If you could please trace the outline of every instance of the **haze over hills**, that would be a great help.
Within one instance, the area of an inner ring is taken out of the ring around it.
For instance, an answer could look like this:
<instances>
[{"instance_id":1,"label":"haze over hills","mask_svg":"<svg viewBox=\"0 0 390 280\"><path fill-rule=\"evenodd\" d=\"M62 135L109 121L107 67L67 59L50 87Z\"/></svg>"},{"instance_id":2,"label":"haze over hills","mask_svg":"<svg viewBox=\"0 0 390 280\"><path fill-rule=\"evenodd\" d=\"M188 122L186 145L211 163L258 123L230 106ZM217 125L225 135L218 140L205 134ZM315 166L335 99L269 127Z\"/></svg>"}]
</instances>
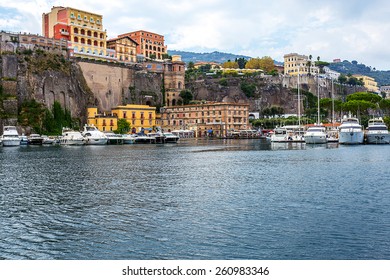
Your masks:
<instances>
[{"instance_id":1,"label":"haze over hills","mask_svg":"<svg viewBox=\"0 0 390 280\"><path fill-rule=\"evenodd\" d=\"M329 67L332 69L345 75L352 74L359 74L369 76L373 78L378 82L378 86L385 85L390 85L390 71L379 71L372 67L367 66L354 60L351 62L345 60L338 63L330 63ZM216 51L209 53L200 53L184 51L174 50L168 50L168 55L181 55L182 61L187 62L210 62L223 63L229 60L234 62L236 58L244 58L248 60L252 57L249 56L226 53ZM275 61L275 65L283 65L282 62Z\"/></svg>"}]
</instances>

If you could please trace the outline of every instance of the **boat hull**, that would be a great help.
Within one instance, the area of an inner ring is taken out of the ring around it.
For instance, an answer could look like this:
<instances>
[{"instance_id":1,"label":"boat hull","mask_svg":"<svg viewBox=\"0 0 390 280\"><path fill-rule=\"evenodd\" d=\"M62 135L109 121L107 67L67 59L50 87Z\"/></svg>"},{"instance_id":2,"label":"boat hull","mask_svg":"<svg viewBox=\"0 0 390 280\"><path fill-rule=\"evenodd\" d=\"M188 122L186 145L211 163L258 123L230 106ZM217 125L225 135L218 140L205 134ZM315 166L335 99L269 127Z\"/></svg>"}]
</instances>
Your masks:
<instances>
[{"instance_id":1,"label":"boat hull","mask_svg":"<svg viewBox=\"0 0 390 280\"><path fill-rule=\"evenodd\" d=\"M2 143L4 147L9 146L7 147L14 146L20 146L21 139L20 141L20 139L15 137L16 138L3 138Z\"/></svg>"},{"instance_id":2,"label":"boat hull","mask_svg":"<svg viewBox=\"0 0 390 280\"><path fill-rule=\"evenodd\" d=\"M327 139L326 134L322 135L307 135L304 137L306 145L307 144L325 144L327 143Z\"/></svg>"},{"instance_id":3,"label":"boat hull","mask_svg":"<svg viewBox=\"0 0 390 280\"><path fill-rule=\"evenodd\" d=\"M96 138L86 137L85 142L86 145L106 145L108 140L107 138Z\"/></svg>"},{"instance_id":4,"label":"boat hull","mask_svg":"<svg viewBox=\"0 0 390 280\"><path fill-rule=\"evenodd\" d=\"M339 143L342 144L362 144L364 139L364 135L363 131L340 131L339 136Z\"/></svg>"},{"instance_id":5,"label":"boat hull","mask_svg":"<svg viewBox=\"0 0 390 280\"><path fill-rule=\"evenodd\" d=\"M366 140L367 144L390 144L390 135L389 133L383 134L385 133L377 133L373 134L367 134L366 136Z\"/></svg>"}]
</instances>

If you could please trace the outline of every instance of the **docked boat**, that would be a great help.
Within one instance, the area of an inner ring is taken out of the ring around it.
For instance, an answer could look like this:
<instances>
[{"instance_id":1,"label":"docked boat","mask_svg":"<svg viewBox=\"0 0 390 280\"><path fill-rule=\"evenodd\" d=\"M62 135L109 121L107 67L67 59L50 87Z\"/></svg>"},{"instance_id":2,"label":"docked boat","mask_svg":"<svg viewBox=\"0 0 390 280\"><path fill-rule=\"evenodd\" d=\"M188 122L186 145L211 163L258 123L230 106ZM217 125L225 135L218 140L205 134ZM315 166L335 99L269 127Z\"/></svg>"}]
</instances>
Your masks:
<instances>
[{"instance_id":1,"label":"docked boat","mask_svg":"<svg viewBox=\"0 0 390 280\"><path fill-rule=\"evenodd\" d=\"M179 136L174 134L170 132L165 132L163 133L165 137L165 143L176 143L178 142L180 138Z\"/></svg>"},{"instance_id":2,"label":"docked boat","mask_svg":"<svg viewBox=\"0 0 390 280\"><path fill-rule=\"evenodd\" d=\"M50 136L42 135L43 140L42 143L44 145L53 145L57 143L57 139L55 138Z\"/></svg>"},{"instance_id":3,"label":"docked boat","mask_svg":"<svg viewBox=\"0 0 390 280\"><path fill-rule=\"evenodd\" d=\"M162 144L165 143L166 138L165 136L162 132L159 132L155 133L148 133L147 136L153 138L154 138L154 143L158 144Z\"/></svg>"},{"instance_id":4,"label":"docked boat","mask_svg":"<svg viewBox=\"0 0 390 280\"><path fill-rule=\"evenodd\" d=\"M28 137L26 135L22 134L23 135L19 136L20 140L20 145L28 145Z\"/></svg>"},{"instance_id":5,"label":"docked boat","mask_svg":"<svg viewBox=\"0 0 390 280\"><path fill-rule=\"evenodd\" d=\"M283 127L279 127L275 128L270 138L271 143L272 142L304 142L304 135L303 131L298 127L300 126L281 126Z\"/></svg>"},{"instance_id":6,"label":"docked boat","mask_svg":"<svg viewBox=\"0 0 390 280\"><path fill-rule=\"evenodd\" d=\"M341 124L339 127L339 143L342 144L362 144L364 139L364 132L361 125L360 124L358 119L353 117L344 117L341 122Z\"/></svg>"},{"instance_id":7,"label":"docked boat","mask_svg":"<svg viewBox=\"0 0 390 280\"><path fill-rule=\"evenodd\" d=\"M66 128L63 128L62 132L62 136L61 136L59 141L60 143L60 145L66 145L77 146L86 144L84 142L84 140L85 140L81 133L78 131Z\"/></svg>"},{"instance_id":8,"label":"docked boat","mask_svg":"<svg viewBox=\"0 0 390 280\"><path fill-rule=\"evenodd\" d=\"M124 144L134 144L135 140L135 137L130 134L124 134L122 135L123 143Z\"/></svg>"},{"instance_id":9,"label":"docked boat","mask_svg":"<svg viewBox=\"0 0 390 280\"><path fill-rule=\"evenodd\" d=\"M114 145L120 145L124 143L124 139L123 139L122 135L118 134L113 133L115 132L104 132L108 139L107 144Z\"/></svg>"},{"instance_id":10,"label":"docked boat","mask_svg":"<svg viewBox=\"0 0 390 280\"><path fill-rule=\"evenodd\" d=\"M377 118L373 118L368 121L368 125L365 136L367 144L389 144L390 142L390 136L388 128L381 117Z\"/></svg>"},{"instance_id":11,"label":"docked boat","mask_svg":"<svg viewBox=\"0 0 390 280\"><path fill-rule=\"evenodd\" d=\"M310 127L306 130L306 131L304 135L304 140L306 144L323 144L327 143L327 136L325 127L320 125L315 125Z\"/></svg>"},{"instance_id":12,"label":"docked boat","mask_svg":"<svg viewBox=\"0 0 390 280\"><path fill-rule=\"evenodd\" d=\"M94 125L90 125L86 124L84 126L84 131L83 129L82 135L85 139L85 144L88 145L106 145L108 141L108 139L106 135L102 132L97 129Z\"/></svg>"},{"instance_id":13,"label":"docked boat","mask_svg":"<svg viewBox=\"0 0 390 280\"><path fill-rule=\"evenodd\" d=\"M43 143L43 137L41 135L37 134L30 134L30 136L28 136L28 145L42 145Z\"/></svg>"},{"instance_id":14,"label":"docked boat","mask_svg":"<svg viewBox=\"0 0 390 280\"><path fill-rule=\"evenodd\" d=\"M330 143L338 143L339 141L339 130L336 128L332 128L328 129L326 133L327 135L327 142Z\"/></svg>"},{"instance_id":15,"label":"docked boat","mask_svg":"<svg viewBox=\"0 0 390 280\"><path fill-rule=\"evenodd\" d=\"M18 134L17 130L15 126L4 126L3 130L3 134L1 138L3 146L19 146L20 144L20 138Z\"/></svg>"},{"instance_id":16,"label":"docked boat","mask_svg":"<svg viewBox=\"0 0 390 280\"><path fill-rule=\"evenodd\" d=\"M134 138L134 143L137 144L152 144L156 143L156 138L150 135L135 135Z\"/></svg>"}]
</instances>

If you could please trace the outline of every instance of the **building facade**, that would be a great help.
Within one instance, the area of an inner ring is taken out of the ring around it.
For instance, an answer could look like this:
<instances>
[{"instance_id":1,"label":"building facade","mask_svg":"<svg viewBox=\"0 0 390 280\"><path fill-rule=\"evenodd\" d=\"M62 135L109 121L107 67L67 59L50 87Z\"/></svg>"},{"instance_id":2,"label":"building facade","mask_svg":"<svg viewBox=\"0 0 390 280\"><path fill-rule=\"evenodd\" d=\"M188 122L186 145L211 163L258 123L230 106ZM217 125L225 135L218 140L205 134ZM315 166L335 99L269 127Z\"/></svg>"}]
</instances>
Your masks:
<instances>
[{"instance_id":1,"label":"building facade","mask_svg":"<svg viewBox=\"0 0 390 280\"><path fill-rule=\"evenodd\" d=\"M167 106L161 109L161 127L165 130L194 130L197 137L205 137L210 129L213 131L214 135L224 137L230 132L234 130L241 130L249 128L249 104L237 103L225 103L211 102L207 103L178 106Z\"/></svg>"},{"instance_id":2,"label":"building facade","mask_svg":"<svg viewBox=\"0 0 390 280\"><path fill-rule=\"evenodd\" d=\"M0 51L9 51L14 52L18 49L31 49L38 48L48 50L53 50L66 51L68 46L67 40L61 39L48 38L36 34L20 33L6 32L2 31L0 34Z\"/></svg>"},{"instance_id":3,"label":"building facade","mask_svg":"<svg viewBox=\"0 0 390 280\"><path fill-rule=\"evenodd\" d=\"M45 37L59 39L63 39L68 41L68 48L71 49L70 56L75 56L80 57L114 61L116 60L116 55L111 51L107 51L106 44L106 32L103 27L103 17L101 15L68 7L54 6L49 13L44 13L42 16L42 33Z\"/></svg>"},{"instance_id":4,"label":"building facade","mask_svg":"<svg viewBox=\"0 0 390 280\"><path fill-rule=\"evenodd\" d=\"M98 108L94 107L89 107L91 108L87 108L88 117L87 120L88 125L93 125L99 129L101 131L115 131L117 128L117 122L118 118L112 114L99 114L98 112Z\"/></svg>"},{"instance_id":5,"label":"building facade","mask_svg":"<svg viewBox=\"0 0 390 280\"><path fill-rule=\"evenodd\" d=\"M153 58L161 60L167 53L167 47L164 41L164 36L154 33L147 31L141 30L131 32L119 35L118 37L123 37L128 36L132 39L138 44L136 50L138 55L142 55L146 58Z\"/></svg>"},{"instance_id":6,"label":"building facade","mask_svg":"<svg viewBox=\"0 0 390 280\"><path fill-rule=\"evenodd\" d=\"M314 65L309 59L308 56L304 55L300 55L296 53L292 53L284 55L284 75L297 76L299 72L300 75L310 74L309 73L314 75L315 74L319 73L319 68Z\"/></svg>"},{"instance_id":7,"label":"building facade","mask_svg":"<svg viewBox=\"0 0 390 280\"><path fill-rule=\"evenodd\" d=\"M168 106L176 106L181 101L180 92L185 89L185 62L181 61L181 56L173 55L171 61L166 61L164 64L164 76L165 98L165 104Z\"/></svg>"},{"instance_id":8,"label":"building facade","mask_svg":"<svg viewBox=\"0 0 390 280\"><path fill-rule=\"evenodd\" d=\"M111 113L119 119L125 119L130 125L133 133L137 133L141 131L148 131L153 130L156 126L156 107L152 107L147 105L143 105L127 104L128 105L118 106L112 109Z\"/></svg>"},{"instance_id":9,"label":"building facade","mask_svg":"<svg viewBox=\"0 0 390 280\"><path fill-rule=\"evenodd\" d=\"M120 37L107 40L107 48L110 49L115 50L117 60L120 62L128 63L128 62L132 63L136 63L137 62L136 55L136 49L138 44L132 39L128 36L124 36L126 37Z\"/></svg>"},{"instance_id":10,"label":"building facade","mask_svg":"<svg viewBox=\"0 0 390 280\"><path fill-rule=\"evenodd\" d=\"M153 107L146 105L126 104L128 105L119 106L112 108L111 112L101 114L96 107L91 107L87 109L88 117L88 124L92 124L96 126L99 130L104 131L114 131L118 128L117 124L119 119L125 119L130 125L133 133L137 133L141 131L145 131L145 132L153 130L156 126L156 107Z\"/></svg>"},{"instance_id":11,"label":"building facade","mask_svg":"<svg viewBox=\"0 0 390 280\"><path fill-rule=\"evenodd\" d=\"M380 92L384 93L386 94L386 98L390 98L390 85L385 85L380 87Z\"/></svg>"},{"instance_id":12,"label":"building facade","mask_svg":"<svg viewBox=\"0 0 390 280\"><path fill-rule=\"evenodd\" d=\"M380 92L378 87L377 83L374 78L368 76L360 75L354 75L352 76L358 79L358 80L362 80L365 88L370 92L378 93Z\"/></svg>"}]
</instances>

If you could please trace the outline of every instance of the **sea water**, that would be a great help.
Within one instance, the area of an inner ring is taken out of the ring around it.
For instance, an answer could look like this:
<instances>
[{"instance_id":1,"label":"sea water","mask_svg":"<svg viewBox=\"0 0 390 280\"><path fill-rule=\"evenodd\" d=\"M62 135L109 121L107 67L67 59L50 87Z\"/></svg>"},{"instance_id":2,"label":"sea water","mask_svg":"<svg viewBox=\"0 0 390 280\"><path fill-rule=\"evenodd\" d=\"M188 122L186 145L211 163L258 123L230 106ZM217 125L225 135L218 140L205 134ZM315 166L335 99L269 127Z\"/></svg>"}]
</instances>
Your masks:
<instances>
[{"instance_id":1,"label":"sea water","mask_svg":"<svg viewBox=\"0 0 390 280\"><path fill-rule=\"evenodd\" d=\"M63 147L56 146L44 147L0 147L0 259L163 259L264 259L293 260L320 259L390 259L390 145L377 146L373 145L341 146L337 144L319 145L307 145L303 143L272 144L264 140L183 140L179 144Z\"/></svg>"}]
</instances>

